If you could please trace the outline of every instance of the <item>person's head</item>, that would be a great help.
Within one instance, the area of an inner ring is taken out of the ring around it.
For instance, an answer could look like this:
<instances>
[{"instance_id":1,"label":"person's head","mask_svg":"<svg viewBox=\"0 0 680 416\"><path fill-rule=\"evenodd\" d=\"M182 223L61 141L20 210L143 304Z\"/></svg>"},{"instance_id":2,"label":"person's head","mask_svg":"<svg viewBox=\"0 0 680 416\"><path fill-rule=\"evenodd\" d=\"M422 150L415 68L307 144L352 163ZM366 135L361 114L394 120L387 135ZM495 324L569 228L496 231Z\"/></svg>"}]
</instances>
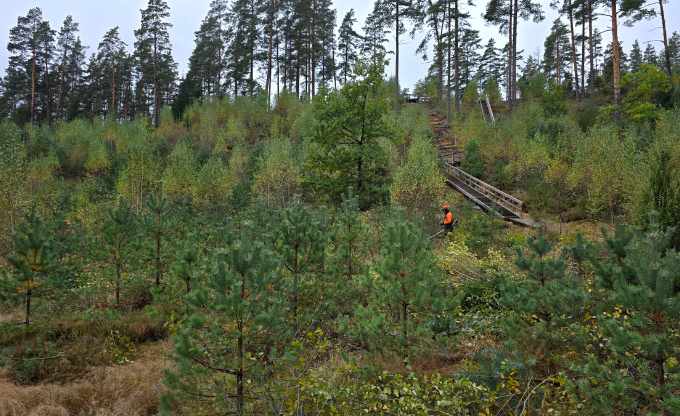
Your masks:
<instances>
[{"instance_id":1,"label":"person's head","mask_svg":"<svg viewBox=\"0 0 680 416\"><path fill-rule=\"evenodd\" d=\"M447 213L449 212L449 207L448 205L444 205L442 209L442 212Z\"/></svg>"}]
</instances>

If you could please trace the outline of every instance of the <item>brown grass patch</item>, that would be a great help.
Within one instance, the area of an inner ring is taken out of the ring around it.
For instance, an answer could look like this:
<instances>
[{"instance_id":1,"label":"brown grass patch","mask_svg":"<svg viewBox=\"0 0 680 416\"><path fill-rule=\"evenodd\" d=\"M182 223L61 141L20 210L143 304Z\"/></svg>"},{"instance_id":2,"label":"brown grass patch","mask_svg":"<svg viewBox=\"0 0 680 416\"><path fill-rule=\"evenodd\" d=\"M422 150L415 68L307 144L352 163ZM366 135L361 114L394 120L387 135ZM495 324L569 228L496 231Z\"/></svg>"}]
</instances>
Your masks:
<instances>
[{"instance_id":1,"label":"brown grass patch","mask_svg":"<svg viewBox=\"0 0 680 416\"><path fill-rule=\"evenodd\" d=\"M168 364L164 358L165 352L172 347L170 341L166 340L150 345L139 355L145 358L137 362L121 366L112 366L91 368L84 378L66 383L45 383L32 386L19 386L9 381L4 377L0 379L0 416L29 415L111 415L151 415L156 414L158 395L165 391L161 381L163 368Z\"/></svg>"}]
</instances>

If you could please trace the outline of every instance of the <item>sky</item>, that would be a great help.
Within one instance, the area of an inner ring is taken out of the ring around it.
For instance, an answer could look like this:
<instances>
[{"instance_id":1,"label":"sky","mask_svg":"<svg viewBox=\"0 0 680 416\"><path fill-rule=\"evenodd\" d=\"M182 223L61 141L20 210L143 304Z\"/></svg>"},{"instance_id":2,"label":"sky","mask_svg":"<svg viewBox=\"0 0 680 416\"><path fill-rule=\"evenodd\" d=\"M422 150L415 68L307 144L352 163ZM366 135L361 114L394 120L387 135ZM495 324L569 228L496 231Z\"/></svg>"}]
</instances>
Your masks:
<instances>
[{"instance_id":1,"label":"sky","mask_svg":"<svg viewBox=\"0 0 680 416\"><path fill-rule=\"evenodd\" d=\"M80 24L80 35L84 44L89 46L88 56L95 51L105 32L116 26L120 27L121 36L131 52L135 40L133 32L140 24L140 9L146 8L147 0L0 0L0 73L4 76L9 54L6 48L10 29L16 25L18 16L25 16L31 7L40 7L43 12L43 18L49 21L52 28L58 31L67 15L71 14L74 20ZM167 0L171 10L170 22L174 25L170 31L170 38L173 45L173 55L179 66L180 75L186 71L189 57L194 46L194 32L199 29L200 23L207 13L211 0ZM426 75L429 64L414 54L425 33L418 33L413 40L403 34L400 51L400 75L402 87L410 88ZM539 0L544 4L545 20L538 24L520 21L518 28L518 49L525 51L524 57L543 49L543 43L558 12L550 9L548 0ZM627 52L635 39L639 39L643 49L647 46L641 42L662 39L659 17L638 23L632 28L625 27L620 23L619 36ZM353 7L357 18L355 29L360 29L373 7L373 0L334 0L339 26L344 16ZM481 18L486 1L477 0L477 6L467 8L472 16L471 21L472 27L479 30L483 45L492 37L496 38L498 47L506 44L505 36L499 34L496 27L486 26ZM674 0L665 5L668 36L674 31L680 31L680 1ZM598 26L604 31L607 26L607 19L601 16ZM611 42L611 36L609 32L603 34L605 44ZM386 73L394 74L394 57ZM652 42L658 52L663 43ZM658 10L658 3L654 1L654 8ZM393 40L388 48L393 49Z\"/></svg>"}]
</instances>

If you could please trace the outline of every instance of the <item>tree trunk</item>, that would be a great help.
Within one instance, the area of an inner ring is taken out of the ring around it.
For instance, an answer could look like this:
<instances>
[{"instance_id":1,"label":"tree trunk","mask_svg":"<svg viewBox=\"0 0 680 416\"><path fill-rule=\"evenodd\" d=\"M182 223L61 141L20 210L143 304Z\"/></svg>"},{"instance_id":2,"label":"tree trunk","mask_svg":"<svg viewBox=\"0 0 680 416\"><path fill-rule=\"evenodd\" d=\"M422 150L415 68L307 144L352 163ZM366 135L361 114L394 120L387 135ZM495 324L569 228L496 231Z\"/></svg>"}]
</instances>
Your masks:
<instances>
[{"instance_id":1,"label":"tree trunk","mask_svg":"<svg viewBox=\"0 0 680 416\"><path fill-rule=\"evenodd\" d=\"M30 325L30 321L31 301L32 290L30 287L30 281L27 281L27 285L28 287L26 297L26 306L25 321L25 325L28 326Z\"/></svg>"},{"instance_id":2,"label":"tree trunk","mask_svg":"<svg viewBox=\"0 0 680 416\"><path fill-rule=\"evenodd\" d=\"M571 31L571 37L572 51L574 66L574 73L576 96L576 100L577 104L580 100L580 96L579 85L577 58L575 44L575 35L573 17L572 0L569 0L569 16Z\"/></svg>"},{"instance_id":3,"label":"tree trunk","mask_svg":"<svg viewBox=\"0 0 680 416\"><path fill-rule=\"evenodd\" d=\"M512 33L512 51L511 58L512 62L511 71L512 76L511 83L511 95L512 109L514 110L516 107L516 68L517 64L516 60L517 48L517 36L518 14L518 0L514 0L513 18Z\"/></svg>"},{"instance_id":4,"label":"tree trunk","mask_svg":"<svg viewBox=\"0 0 680 416\"><path fill-rule=\"evenodd\" d=\"M273 43L273 31L274 9L273 11L274 4L273 0L271 6L272 8L270 17L269 28L269 51L268 55L267 76L266 85L268 97L268 109L271 102L271 95L272 73L272 65Z\"/></svg>"},{"instance_id":5,"label":"tree trunk","mask_svg":"<svg viewBox=\"0 0 680 416\"><path fill-rule=\"evenodd\" d=\"M513 0L509 0L509 8L508 37L508 62L506 78L506 97L508 109L512 110L512 101L511 97L512 91L512 62L513 46L512 48L513 40Z\"/></svg>"},{"instance_id":6,"label":"tree trunk","mask_svg":"<svg viewBox=\"0 0 680 416\"><path fill-rule=\"evenodd\" d=\"M585 32L586 20L585 13L583 13L582 24L581 48L581 86L582 90L581 93L581 97L585 97L586 92L585 83L585 37Z\"/></svg>"},{"instance_id":7,"label":"tree trunk","mask_svg":"<svg viewBox=\"0 0 680 416\"><path fill-rule=\"evenodd\" d=\"M62 65L62 67L60 79L60 85L59 89L57 105L56 114L57 119L59 119L60 115L60 107L62 92L65 75L66 56L66 51L65 49Z\"/></svg>"},{"instance_id":8,"label":"tree trunk","mask_svg":"<svg viewBox=\"0 0 680 416\"><path fill-rule=\"evenodd\" d=\"M50 109L50 105L49 82L49 76L48 59L46 56L45 61L45 85L46 89L45 96L46 117L48 125L51 125Z\"/></svg>"},{"instance_id":9,"label":"tree trunk","mask_svg":"<svg viewBox=\"0 0 680 416\"><path fill-rule=\"evenodd\" d=\"M154 99L153 103L154 107L154 114L153 121L155 127L158 127L159 121L159 101L157 91L158 87L157 86L157 76L158 72L157 61L157 31L154 31Z\"/></svg>"},{"instance_id":10,"label":"tree trunk","mask_svg":"<svg viewBox=\"0 0 680 416\"><path fill-rule=\"evenodd\" d=\"M111 108L114 112L115 110L115 61L112 56L112 103Z\"/></svg>"},{"instance_id":11,"label":"tree trunk","mask_svg":"<svg viewBox=\"0 0 680 416\"><path fill-rule=\"evenodd\" d=\"M556 83L558 86L561 85L561 78L560 57L560 53L559 36L556 41L556 65L557 63L556 70Z\"/></svg>"},{"instance_id":12,"label":"tree trunk","mask_svg":"<svg viewBox=\"0 0 680 416\"><path fill-rule=\"evenodd\" d=\"M395 0L396 7L395 10L395 72L395 108L398 108L399 104L399 1Z\"/></svg>"},{"instance_id":13,"label":"tree trunk","mask_svg":"<svg viewBox=\"0 0 680 416\"><path fill-rule=\"evenodd\" d=\"M668 75L672 77L672 71L671 66L670 55L668 46L667 35L666 25L663 4L663 0L659 0L660 12L662 24L663 38L665 55L666 67Z\"/></svg>"},{"instance_id":14,"label":"tree trunk","mask_svg":"<svg viewBox=\"0 0 680 416\"><path fill-rule=\"evenodd\" d=\"M595 88L594 84L595 82L594 57L593 34L592 0L588 0L588 9L589 31L589 60L590 72L589 76L590 92L590 104L595 106Z\"/></svg>"},{"instance_id":15,"label":"tree trunk","mask_svg":"<svg viewBox=\"0 0 680 416\"><path fill-rule=\"evenodd\" d=\"M455 106L456 113L459 114L460 112L460 67L459 56L460 58L459 49L459 19L458 0L455 0L455 9L454 32L454 84ZM449 22L449 32L450 30L450 20Z\"/></svg>"},{"instance_id":16,"label":"tree trunk","mask_svg":"<svg viewBox=\"0 0 680 416\"><path fill-rule=\"evenodd\" d=\"M451 2L452 1L448 0L446 5L447 7L447 30L449 34L449 40L447 50L447 120L447 126L450 126L451 106L451 46L450 42L451 28Z\"/></svg>"},{"instance_id":17,"label":"tree trunk","mask_svg":"<svg viewBox=\"0 0 680 416\"><path fill-rule=\"evenodd\" d=\"M32 66L31 81L32 85L31 96L31 113L30 111L31 119L31 123L36 125L35 120L34 104L35 92L35 77L36 63L36 59L35 52L33 53L32 62Z\"/></svg>"},{"instance_id":18,"label":"tree trunk","mask_svg":"<svg viewBox=\"0 0 680 416\"><path fill-rule=\"evenodd\" d=\"M611 0L612 37L613 55L613 68L614 98L615 105L621 106L620 74L620 63L617 18L617 0Z\"/></svg>"},{"instance_id":19,"label":"tree trunk","mask_svg":"<svg viewBox=\"0 0 680 416\"><path fill-rule=\"evenodd\" d=\"M116 293L115 291L116 300L115 305L117 310L119 308L120 290L120 278L121 280L120 264L116 264ZM118 254L119 260L121 255L120 250L120 246L119 248Z\"/></svg>"}]
</instances>

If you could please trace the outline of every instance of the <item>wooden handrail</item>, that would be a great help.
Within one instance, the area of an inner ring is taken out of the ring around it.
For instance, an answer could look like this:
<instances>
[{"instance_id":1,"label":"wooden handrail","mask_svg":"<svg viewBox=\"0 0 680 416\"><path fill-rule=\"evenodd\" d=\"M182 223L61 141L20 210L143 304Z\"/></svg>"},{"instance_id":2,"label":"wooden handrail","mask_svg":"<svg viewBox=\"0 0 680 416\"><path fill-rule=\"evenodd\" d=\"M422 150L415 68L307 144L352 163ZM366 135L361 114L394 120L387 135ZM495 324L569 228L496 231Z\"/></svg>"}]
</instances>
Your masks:
<instances>
[{"instance_id":1,"label":"wooden handrail","mask_svg":"<svg viewBox=\"0 0 680 416\"><path fill-rule=\"evenodd\" d=\"M447 172L477 191L493 200L496 204L500 205L520 216L523 211L523 202L520 200L496 188L485 182L480 180L448 163L445 163Z\"/></svg>"}]
</instances>

